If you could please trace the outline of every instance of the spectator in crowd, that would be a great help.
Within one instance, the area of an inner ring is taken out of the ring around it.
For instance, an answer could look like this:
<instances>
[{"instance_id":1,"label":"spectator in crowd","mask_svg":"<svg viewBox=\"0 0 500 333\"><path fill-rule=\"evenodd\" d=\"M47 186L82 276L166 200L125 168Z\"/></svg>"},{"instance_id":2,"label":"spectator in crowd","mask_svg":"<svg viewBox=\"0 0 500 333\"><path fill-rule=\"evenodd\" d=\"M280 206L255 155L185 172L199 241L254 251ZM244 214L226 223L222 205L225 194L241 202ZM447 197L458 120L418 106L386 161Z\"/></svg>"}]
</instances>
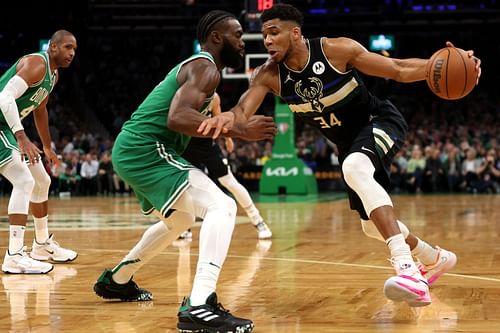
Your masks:
<instances>
[{"instance_id":1,"label":"spectator in crowd","mask_svg":"<svg viewBox=\"0 0 500 333\"><path fill-rule=\"evenodd\" d=\"M466 152L466 156L465 160L463 160L461 168L462 176L465 182L464 185L467 192L477 193L479 184L479 172L481 165L481 160L477 158L477 151L473 148L469 148Z\"/></svg>"},{"instance_id":2,"label":"spectator in crowd","mask_svg":"<svg viewBox=\"0 0 500 333\"><path fill-rule=\"evenodd\" d=\"M98 192L103 195L105 194L109 195L115 192L115 189L113 179L113 173L114 173L112 164L111 159L110 152L104 151L101 156L99 163L98 178Z\"/></svg>"},{"instance_id":3,"label":"spectator in crowd","mask_svg":"<svg viewBox=\"0 0 500 333\"><path fill-rule=\"evenodd\" d=\"M425 168L425 164L426 162L423 156L422 151L420 146L414 146L411 154L411 158L409 160L407 165L405 178L408 190L412 192L420 193L422 184L423 177L423 173Z\"/></svg>"},{"instance_id":4,"label":"spectator in crowd","mask_svg":"<svg viewBox=\"0 0 500 333\"><path fill-rule=\"evenodd\" d=\"M84 161L82 164L80 172L81 180L81 194L86 195L95 195L97 192L97 179L99 168L99 163L97 157L95 153L88 153L84 155Z\"/></svg>"},{"instance_id":5,"label":"spectator in crowd","mask_svg":"<svg viewBox=\"0 0 500 333\"><path fill-rule=\"evenodd\" d=\"M423 184L428 192L436 192L444 190L445 178L445 173L440 158L441 153L439 149L431 146L430 149L429 156L426 160Z\"/></svg>"},{"instance_id":6,"label":"spectator in crowd","mask_svg":"<svg viewBox=\"0 0 500 333\"><path fill-rule=\"evenodd\" d=\"M79 191L80 186L81 176L76 173L74 168L70 165L66 165L66 167L63 173L59 175L59 190L58 188L59 193L70 193L70 195L77 195L81 192Z\"/></svg>"}]
</instances>

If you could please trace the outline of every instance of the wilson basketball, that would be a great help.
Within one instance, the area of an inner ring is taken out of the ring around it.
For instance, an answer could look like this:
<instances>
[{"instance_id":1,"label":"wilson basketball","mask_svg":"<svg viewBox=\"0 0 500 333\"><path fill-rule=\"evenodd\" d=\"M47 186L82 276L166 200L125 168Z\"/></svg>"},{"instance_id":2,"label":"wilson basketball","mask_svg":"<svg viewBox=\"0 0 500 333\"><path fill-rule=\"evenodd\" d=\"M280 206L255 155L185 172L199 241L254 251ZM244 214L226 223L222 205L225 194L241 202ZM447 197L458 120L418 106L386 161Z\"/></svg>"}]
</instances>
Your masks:
<instances>
[{"instance_id":1,"label":"wilson basketball","mask_svg":"<svg viewBox=\"0 0 500 333\"><path fill-rule=\"evenodd\" d=\"M477 73L475 69L475 61L467 55L467 52L459 48L451 47L446 47L435 52L431 57L426 70L426 80L428 85L432 92L443 99L452 100L459 99L469 94L473 89L476 83L477 77Z\"/></svg>"}]
</instances>

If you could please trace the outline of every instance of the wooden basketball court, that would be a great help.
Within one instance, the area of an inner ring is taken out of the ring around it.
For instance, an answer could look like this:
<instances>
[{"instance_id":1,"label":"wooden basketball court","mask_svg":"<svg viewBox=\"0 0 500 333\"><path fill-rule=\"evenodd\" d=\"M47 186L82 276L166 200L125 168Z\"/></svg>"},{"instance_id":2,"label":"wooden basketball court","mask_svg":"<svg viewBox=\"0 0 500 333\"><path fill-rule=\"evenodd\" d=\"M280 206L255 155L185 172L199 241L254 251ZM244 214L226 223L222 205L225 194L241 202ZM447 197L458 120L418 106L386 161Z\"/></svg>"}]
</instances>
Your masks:
<instances>
[{"instance_id":1,"label":"wooden basketball court","mask_svg":"<svg viewBox=\"0 0 500 333\"><path fill-rule=\"evenodd\" d=\"M454 251L460 260L453 272L442 277L431 291L433 302L430 306L415 309L386 300L382 292L384 281L394 273L388 262L388 248L382 243L365 237L361 230L357 215L349 209L346 199L334 201L329 198L294 200L276 200L258 205L274 233L273 241L258 241L254 230L241 209L230 250L222 272L217 291L223 305L237 315L252 319L257 333L364 332L396 332L413 333L436 332L500 332L500 195L460 196L397 196L393 198L399 216L414 232L429 242ZM143 268L134 278L139 285L153 292L155 301L142 303L126 303L105 301L94 294L92 288L95 281L105 267L113 267L140 238L144 229L155 220L141 216L135 198L130 197L51 199L50 230L62 245L77 250L80 257L72 264L59 264L47 275L10 275L1 273L2 287L0 294L0 332L118 332L122 333L175 332L177 311L183 296L189 294L197 260L199 227L195 227L193 242L176 242ZM2 217L0 243L3 253L8 241L8 223L6 217L7 197L0 200ZM30 248L34 232L31 221L26 234L26 243Z\"/></svg>"}]
</instances>

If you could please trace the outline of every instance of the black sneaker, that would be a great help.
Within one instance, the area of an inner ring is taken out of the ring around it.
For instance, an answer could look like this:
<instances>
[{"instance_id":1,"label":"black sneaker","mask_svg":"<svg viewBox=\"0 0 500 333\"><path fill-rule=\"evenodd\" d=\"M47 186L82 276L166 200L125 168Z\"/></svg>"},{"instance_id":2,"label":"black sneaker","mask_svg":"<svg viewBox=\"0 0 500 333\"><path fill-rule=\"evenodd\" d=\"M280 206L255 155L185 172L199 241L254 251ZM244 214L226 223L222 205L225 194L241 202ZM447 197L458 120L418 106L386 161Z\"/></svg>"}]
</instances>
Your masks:
<instances>
[{"instance_id":1,"label":"black sneaker","mask_svg":"<svg viewBox=\"0 0 500 333\"><path fill-rule=\"evenodd\" d=\"M94 286L94 290L97 295L106 299L118 299L122 301L149 301L153 299L152 293L147 290L138 287L136 283L131 279L125 284L119 284L112 280L112 271L106 268L98 279Z\"/></svg>"},{"instance_id":2,"label":"black sneaker","mask_svg":"<svg viewBox=\"0 0 500 333\"><path fill-rule=\"evenodd\" d=\"M217 303L217 296L215 292L207 297L206 304L198 306L191 306L189 298L184 298L178 313L178 320L177 329L182 333L248 333L252 332L254 325L251 320L236 317L232 315L219 303Z\"/></svg>"}]
</instances>

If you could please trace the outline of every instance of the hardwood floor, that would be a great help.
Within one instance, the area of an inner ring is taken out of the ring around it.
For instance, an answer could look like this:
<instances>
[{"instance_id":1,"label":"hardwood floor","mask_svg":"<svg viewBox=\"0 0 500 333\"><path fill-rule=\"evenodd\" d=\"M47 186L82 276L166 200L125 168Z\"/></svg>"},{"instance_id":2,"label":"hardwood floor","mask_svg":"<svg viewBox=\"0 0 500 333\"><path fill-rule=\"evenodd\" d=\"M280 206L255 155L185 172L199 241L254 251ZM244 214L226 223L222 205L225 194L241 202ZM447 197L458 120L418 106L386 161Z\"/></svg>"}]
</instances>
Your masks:
<instances>
[{"instance_id":1,"label":"hardwood floor","mask_svg":"<svg viewBox=\"0 0 500 333\"><path fill-rule=\"evenodd\" d=\"M459 259L455 269L442 277L431 291L433 303L425 308L413 308L386 300L382 292L384 281L394 273L387 260L389 254L385 244L365 237L356 214L349 210L346 199L289 202L276 200L257 204L274 233L272 241L259 241L244 212L240 209L229 253L221 274L217 290L221 303L237 316L253 319L256 333L327 332L401 332L408 333L441 332L500 332L500 196L459 195L455 196L394 196L393 200L400 219L408 225L412 232L429 242L454 251ZM197 260L199 223L193 230L193 242L177 241L140 270L134 278L139 285L153 292L155 298L153 302L129 303L104 301L93 293L93 284L104 268L114 266L140 238L144 229L155 220L141 216L135 198L124 197L51 199L49 228L61 245L80 252L74 263L56 265L54 271L46 275L12 275L0 273L3 288L0 294L0 332L124 332L128 333L175 332L177 310L183 296L189 294ZM2 221L0 225L0 246L4 252L8 240L6 210L8 200L4 197L0 202ZM26 235L26 244L30 248L33 237L33 227L30 221Z\"/></svg>"}]
</instances>

